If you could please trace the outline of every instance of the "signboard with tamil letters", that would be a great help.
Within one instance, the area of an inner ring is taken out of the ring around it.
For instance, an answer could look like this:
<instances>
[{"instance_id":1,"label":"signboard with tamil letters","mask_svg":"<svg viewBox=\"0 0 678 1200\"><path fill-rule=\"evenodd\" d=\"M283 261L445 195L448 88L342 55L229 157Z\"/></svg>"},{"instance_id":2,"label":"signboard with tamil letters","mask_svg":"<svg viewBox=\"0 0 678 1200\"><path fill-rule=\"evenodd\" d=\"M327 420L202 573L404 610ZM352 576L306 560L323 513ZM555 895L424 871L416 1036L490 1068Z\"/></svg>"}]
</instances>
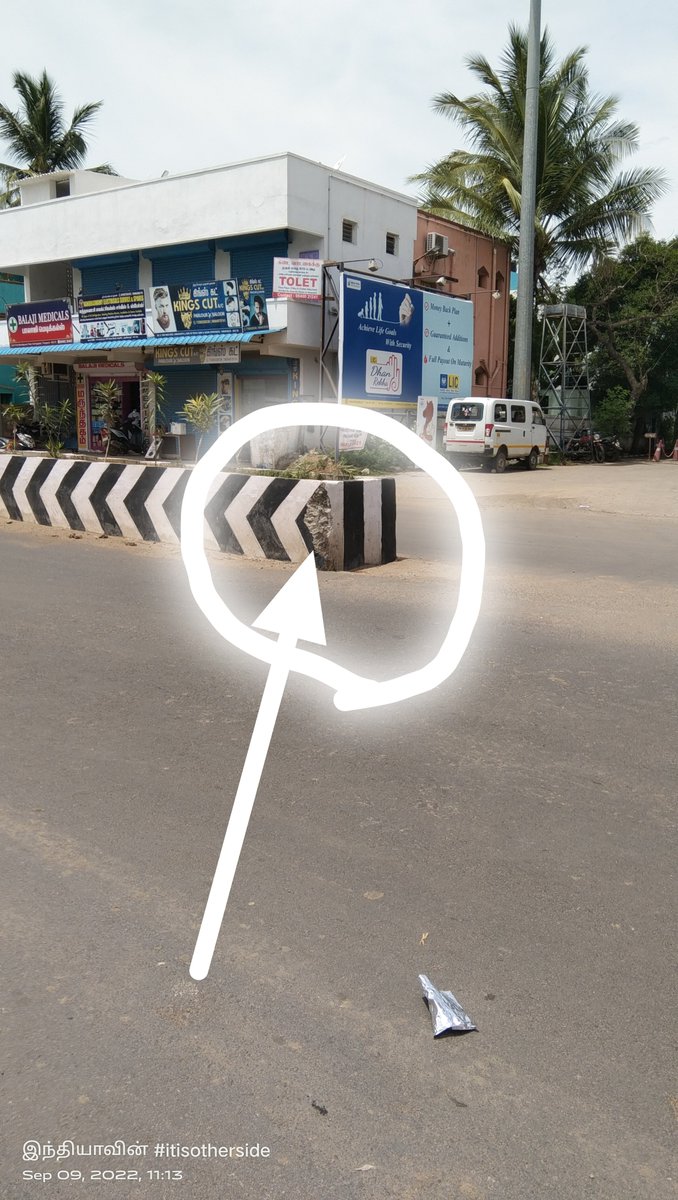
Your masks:
<instances>
[{"instance_id":1,"label":"signboard with tamil letters","mask_svg":"<svg viewBox=\"0 0 678 1200\"><path fill-rule=\"evenodd\" d=\"M236 343L218 343L207 345L171 345L155 347L154 356L154 365L158 366L181 365L188 365L193 366L215 364L234 364L239 363L241 358L240 345Z\"/></svg>"},{"instance_id":2,"label":"signboard with tamil letters","mask_svg":"<svg viewBox=\"0 0 678 1200\"><path fill-rule=\"evenodd\" d=\"M84 297L78 296L78 313L80 324L80 340L84 342L93 340L144 337L146 332L145 307L145 298L142 290Z\"/></svg>"},{"instance_id":3,"label":"signboard with tamil letters","mask_svg":"<svg viewBox=\"0 0 678 1200\"><path fill-rule=\"evenodd\" d=\"M64 298L46 301L7 306L7 327L10 346L24 346L34 344L69 342L73 340L72 316L68 301Z\"/></svg>"},{"instance_id":4,"label":"signboard with tamil letters","mask_svg":"<svg viewBox=\"0 0 678 1200\"><path fill-rule=\"evenodd\" d=\"M322 296L322 263L318 260L313 260L306 258L279 258L274 258L273 290L272 294L274 299L290 299L320 303Z\"/></svg>"},{"instance_id":5,"label":"signboard with tamil letters","mask_svg":"<svg viewBox=\"0 0 678 1200\"><path fill-rule=\"evenodd\" d=\"M261 279L230 279L180 285L158 285L150 290L151 306L156 335L169 335L184 332L239 332L243 330L269 328L265 291Z\"/></svg>"}]
</instances>

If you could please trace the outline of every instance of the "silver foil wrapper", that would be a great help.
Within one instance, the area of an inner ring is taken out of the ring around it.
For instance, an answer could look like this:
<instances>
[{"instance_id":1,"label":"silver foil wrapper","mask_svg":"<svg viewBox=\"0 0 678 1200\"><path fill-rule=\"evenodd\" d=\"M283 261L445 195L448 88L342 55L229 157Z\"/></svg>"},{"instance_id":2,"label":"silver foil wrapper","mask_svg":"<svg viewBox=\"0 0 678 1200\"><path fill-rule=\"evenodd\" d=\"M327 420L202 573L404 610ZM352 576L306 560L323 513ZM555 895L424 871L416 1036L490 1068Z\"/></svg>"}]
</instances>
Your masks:
<instances>
[{"instance_id":1,"label":"silver foil wrapper","mask_svg":"<svg viewBox=\"0 0 678 1200\"><path fill-rule=\"evenodd\" d=\"M442 991L436 988L426 975L420 974L419 979L432 1021L434 1037L450 1031L460 1033L477 1030L477 1027L450 991Z\"/></svg>"}]
</instances>

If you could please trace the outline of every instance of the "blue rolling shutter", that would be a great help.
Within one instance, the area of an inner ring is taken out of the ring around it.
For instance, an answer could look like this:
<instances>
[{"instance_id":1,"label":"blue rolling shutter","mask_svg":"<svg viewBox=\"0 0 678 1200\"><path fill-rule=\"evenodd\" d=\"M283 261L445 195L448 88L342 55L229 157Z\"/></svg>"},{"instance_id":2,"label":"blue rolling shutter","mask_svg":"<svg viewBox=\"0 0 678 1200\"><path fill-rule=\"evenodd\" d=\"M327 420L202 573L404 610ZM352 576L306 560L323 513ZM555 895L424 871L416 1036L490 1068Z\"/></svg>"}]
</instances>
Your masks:
<instances>
[{"instance_id":1,"label":"blue rolling shutter","mask_svg":"<svg viewBox=\"0 0 678 1200\"><path fill-rule=\"evenodd\" d=\"M125 261L109 264L96 266L88 266L81 268L82 288L83 296L95 296L137 290L139 286L138 260L133 262Z\"/></svg>"},{"instance_id":2,"label":"blue rolling shutter","mask_svg":"<svg viewBox=\"0 0 678 1200\"><path fill-rule=\"evenodd\" d=\"M287 256L287 242L263 244L255 247L234 249L230 250L231 272L232 276L242 279L251 278L262 279L266 296L270 297L273 289L273 258Z\"/></svg>"},{"instance_id":3,"label":"blue rolling shutter","mask_svg":"<svg viewBox=\"0 0 678 1200\"><path fill-rule=\"evenodd\" d=\"M163 408L164 414L168 420L175 419L188 398L193 395L203 393L209 394L218 391L218 383L216 367L203 367L157 368L165 377L166 381Z\"/></svg>"},{"instance_id":4,"label":"blue rolling shutter","mask_svg":"<svg viewBox=\"0 0 678 1200\"><path fill-rule=\"evenodd\" d=\"M214 250L206 250L191 254L163 257L152 260L153 276L153 286L162 285L181 285L214 280L215 262Z\"/></svg>"}]
</instances>

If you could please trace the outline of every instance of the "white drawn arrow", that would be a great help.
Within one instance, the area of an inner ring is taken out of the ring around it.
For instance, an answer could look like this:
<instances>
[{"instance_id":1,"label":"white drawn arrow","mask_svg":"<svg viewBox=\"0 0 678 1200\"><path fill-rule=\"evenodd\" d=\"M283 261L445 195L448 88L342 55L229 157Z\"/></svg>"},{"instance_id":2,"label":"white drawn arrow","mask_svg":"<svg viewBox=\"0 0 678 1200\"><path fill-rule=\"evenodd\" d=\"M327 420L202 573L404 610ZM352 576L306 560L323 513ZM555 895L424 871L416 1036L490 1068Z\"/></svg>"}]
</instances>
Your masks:
<instances>
[{"instance_id":1,"label":"white drawn arrow","mask_svg":"<svg viewBox=\"0 0 678 1200\"><path fill-rule=\"evenodd\" d=\"M323 645L326 640L314 558L311 553L253 624L256 628L279 634L276 651L272 660L205 910L189 970L195 980L204 979L208 974L271 739L291 665L291 656L299 639Z\"/></svg>"}]
</instances>

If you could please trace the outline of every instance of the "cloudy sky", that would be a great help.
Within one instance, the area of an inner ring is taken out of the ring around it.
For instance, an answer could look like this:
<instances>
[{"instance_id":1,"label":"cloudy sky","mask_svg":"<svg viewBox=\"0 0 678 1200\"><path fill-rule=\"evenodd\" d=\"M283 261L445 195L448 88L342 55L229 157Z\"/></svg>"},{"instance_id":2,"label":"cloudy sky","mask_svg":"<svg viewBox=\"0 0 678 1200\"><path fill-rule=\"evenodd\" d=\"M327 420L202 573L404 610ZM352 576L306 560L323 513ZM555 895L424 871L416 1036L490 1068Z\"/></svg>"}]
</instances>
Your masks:
<instances>
[{"instance_id":1,"label":"cloudy sky","mask_svg":"<svg viewBox=\"0 0 678 1200\"><path fill-rule=\"evenodd\" d=\"M93 0L72 12L52 0L34 0L28 5L11 5L4 17L0 99L13 108L12 71L47 72L58 82L69 112L76 104L101 98L105 105L92 130L90 162L110 161L121 174L141 179L287 150L333 165L342 162L343 171L413 194L407 178L463 142L453 123L431 112L431 96L442 90L465 96L477 90L477 82L464 66L465 56L481 52L496 65L511 21L527 27L530 0L313 0L202 0L198 5L182 0ZM630 164L663 167L669 178L669 190L654 211L654 233L665 239L678 234L678 137L674 79L678 54L678 28L674 0L657 0L643 7L634 0L542 0L542 22L553 34L559 58L579 45L587 46L592 92L619 97L618 115L639 125L639 150Z\"/></svg>"}]
</instances>

